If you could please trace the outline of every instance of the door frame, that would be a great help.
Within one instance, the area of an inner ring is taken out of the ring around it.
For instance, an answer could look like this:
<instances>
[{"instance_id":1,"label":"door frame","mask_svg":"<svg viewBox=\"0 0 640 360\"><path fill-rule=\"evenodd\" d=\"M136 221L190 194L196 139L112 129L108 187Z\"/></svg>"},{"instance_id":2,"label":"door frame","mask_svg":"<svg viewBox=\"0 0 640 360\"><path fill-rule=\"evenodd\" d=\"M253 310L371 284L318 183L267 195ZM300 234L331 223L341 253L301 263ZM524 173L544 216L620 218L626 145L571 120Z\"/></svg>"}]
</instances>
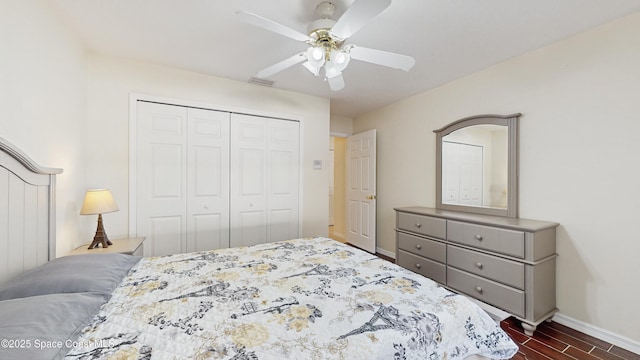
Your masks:
<instances>
[{"instance_id":1,"label":"door frame","mask_svg":"<svg viewBox=\"0 0 640 360\"><path fill-rule=\"evenodd\" d=\"M129 186L128 207L129 214L128 223L128 237L136 235L137 231L137 193L136 189L137 177L137 102L142 101L153 102L171 105L198 108L208 110L221 111L233 113L295 121L299 122L299 144L300 148L299 167L298 212L298 233L300 237L302 233L302 226L304 221L303 214L303 163L304 147L303 143L304 125L304 121L298 117L273 112L242 108L225 105L214 104L188 100L164 97L140 93L135 93L131 92L129 96L129 167L128 188Z\"/></svg>"}]
</instances>

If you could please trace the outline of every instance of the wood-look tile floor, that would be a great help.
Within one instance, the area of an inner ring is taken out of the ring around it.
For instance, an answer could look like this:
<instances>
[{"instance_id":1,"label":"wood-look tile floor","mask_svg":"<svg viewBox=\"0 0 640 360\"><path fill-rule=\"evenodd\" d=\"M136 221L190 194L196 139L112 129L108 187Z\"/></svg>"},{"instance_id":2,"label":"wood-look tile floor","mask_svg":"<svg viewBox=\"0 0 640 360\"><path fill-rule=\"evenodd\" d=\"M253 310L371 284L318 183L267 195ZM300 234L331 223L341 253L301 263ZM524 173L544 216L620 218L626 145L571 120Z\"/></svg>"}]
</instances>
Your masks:
<instances>
[{"instance_id":1,"label":"wood-look tile floor","mask_svg":"<svg viewBox=\"0 0 640 360\"><path fill-rule=\"evenodd\" d=\"M509 318L502 321L500 325L520 347L520 351L512 359L546 360L550 359L591 360L640 360L640 355L631 352L604 341L552 321L540 324L532 337L525 335L519 321L514 318Z\"/></svg>"}]
</instances>

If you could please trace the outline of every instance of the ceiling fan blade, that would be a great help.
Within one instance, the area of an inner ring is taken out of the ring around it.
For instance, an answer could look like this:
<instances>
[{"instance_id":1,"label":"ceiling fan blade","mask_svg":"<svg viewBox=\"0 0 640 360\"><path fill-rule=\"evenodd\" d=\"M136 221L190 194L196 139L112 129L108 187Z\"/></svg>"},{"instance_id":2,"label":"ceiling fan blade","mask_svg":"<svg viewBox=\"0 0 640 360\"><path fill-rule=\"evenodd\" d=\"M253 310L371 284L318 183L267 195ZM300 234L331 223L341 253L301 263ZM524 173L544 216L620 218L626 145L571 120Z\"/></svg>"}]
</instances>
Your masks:
<instances>
[{"instance_id":1,"label":"ceiling fan blade","mask_svg":"<svg viewBox=\"0 0 640 360\"><path fill-rule=\"evenodd\" d=\"M408 71L415 65L415 59L409 56L385 51L350 45L352 47L349 51L351 59L359 60L397 69Z\"/></svg>"},{"instance_id":2,"label":"ceiling fan blade","mask_svg":"<svg viewBox=\"0 0 640 360\"><path fill-rule=\"evenodd\" d=\"M261 78L267 78L276 74L306 60L305 52L300 53L290 57L275 64L261 70L256 74L256 77Z\"/></svg>"},{"instance_id":3,"label":"ceiling fan blade","mask_svg":"<svg viewBox=\"0 0 640 360\"><path fill-rule=\"evenodd\" d=\"M339 74L335 76L327 79L329 86L332 91L337 91L342 89L345 87L345 83L342 74Z\"/></svg>"},{"instance_id":4,"label":"ceiling fan blade","mask_svg":"<svg viewBox=\"0 0 640 360\"><path fill-rule=\"evenodd\" d=\"M344 39L351 37L356 32L383 11L391 4L391 0L356 0L351 7L349 7L330 30L332 34L339 38Z\"/></svg>"},{"instance_id":5,"label":"ceiling fan blade","mask_svg":"<svg viewBox=\"0 0 640 360\"><path fill-rule=\"evenodd\" d=\"M256 14L242 11L238 11L237 14L245 21L250 24L267 30L290 38L296 40L305 42L311 39L308 36L301 33L286 26Z\"/></svg>"}]
</instances>

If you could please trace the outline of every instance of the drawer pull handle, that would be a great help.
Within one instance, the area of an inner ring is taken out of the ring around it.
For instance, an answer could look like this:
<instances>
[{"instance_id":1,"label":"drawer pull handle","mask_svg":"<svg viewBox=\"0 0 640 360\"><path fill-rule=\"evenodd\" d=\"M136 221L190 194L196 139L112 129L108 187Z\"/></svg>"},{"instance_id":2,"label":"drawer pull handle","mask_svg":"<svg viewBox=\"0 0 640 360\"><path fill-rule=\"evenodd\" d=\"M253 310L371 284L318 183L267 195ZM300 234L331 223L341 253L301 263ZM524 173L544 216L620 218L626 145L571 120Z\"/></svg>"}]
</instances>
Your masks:
<instances>
[{"instance_id":1,"label":"drawer pull handle","mask_svg":"<svg viewBox=\"0 0 640 360\"><path fill-rule=\"evenodd\" d=\"M414 225L418 228L421 228L422 224L418 222L419 223L417 223Z\"/></svg>"},{"instance_id":2,"label":"drawer pull handle","mask_svg":"<svg viewBox=\"0 0 640 360\"><path fill-rule=\"evenodd\" d=\"M419 244L415 244L417 245L415 247L419 250L423 247Z\"/></svg>"},{"instance_id":3,"label":"drawer pull handle","mask_svg":"<svg viewBox=\"0 0 640 360\"><path fill-rule=\"evenodd\" d=\"M479 241L482 241L483 239L482 235L478 234L476 236L475 234L475 239Z\"/></svg>"},{"instance_id":4,"label":"drawer pull handle","mask_svg":"<svg viewBox=\"0 0 640 360\"><path fill-rule=\"evenodd\" d=\"M483 291L482 287L478 286L474 289L479 293L482 294L483 292Z\"/></svg>"},{"instance_id":5,"label":"drawer pull handle","mask_svg":"<svg viewBox=\"0 0 640 360\"><path fill-rule=\"evenodd\" d=\"M483 269L483 264L479 262L478 262L475 264L478 269Z\"/></svg>"},{"instance_id":6,"label":"drawer pull handle","mask_svg":"<svg viewBox=\"0 0 640 360\"><path fill-rule=\"evenodd\" d=\"M414 266L419 269L421 268L421 263L420 265L419 263Z\"/></svg>"}]
</instances>

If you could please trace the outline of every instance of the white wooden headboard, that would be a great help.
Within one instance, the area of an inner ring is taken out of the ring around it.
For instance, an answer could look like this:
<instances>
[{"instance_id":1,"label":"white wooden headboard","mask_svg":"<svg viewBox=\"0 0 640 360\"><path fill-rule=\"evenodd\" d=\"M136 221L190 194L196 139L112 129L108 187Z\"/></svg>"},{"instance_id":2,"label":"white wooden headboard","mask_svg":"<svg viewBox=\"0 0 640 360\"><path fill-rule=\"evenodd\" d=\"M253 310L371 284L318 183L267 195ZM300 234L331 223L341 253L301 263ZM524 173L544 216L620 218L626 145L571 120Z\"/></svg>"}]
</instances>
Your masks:
<instances>
[{"instance_id":1,"label":"white wooden headboard","mask_svg":"<svg viewBox=\"0 0 640 360\"><path fill-rule=\"evenodd\" d=\"M55 175L62 173L62 169L41 167L25 154L5 139L0 136L0 284L21 273L55 258Z\"/></svg>"}]
</instances>

